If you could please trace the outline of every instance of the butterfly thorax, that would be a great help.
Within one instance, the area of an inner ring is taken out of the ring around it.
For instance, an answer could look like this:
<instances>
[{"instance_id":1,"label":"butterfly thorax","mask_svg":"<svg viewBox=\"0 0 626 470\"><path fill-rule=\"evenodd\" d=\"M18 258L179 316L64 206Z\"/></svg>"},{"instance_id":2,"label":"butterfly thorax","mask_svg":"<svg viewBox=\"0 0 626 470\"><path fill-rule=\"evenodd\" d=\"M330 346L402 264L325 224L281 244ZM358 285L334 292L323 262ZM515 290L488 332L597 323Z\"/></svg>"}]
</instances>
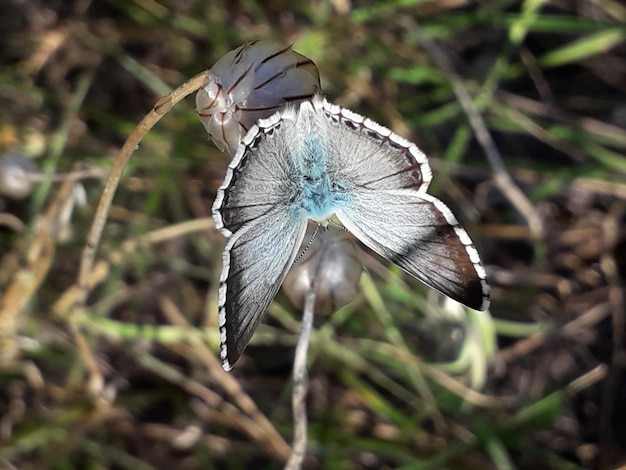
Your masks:
<instances>
[{"instance_id":1,"label":"butterfly thorax","mask_svg":"<svg viewBox=\"0 0 626 470\"><path fill-rule=\"evenodd\" d=\"M329 150L324 140L314 135L309 135L303 141L302 147L292 154L296 175L294 179L293 209L295 217L311 219L321 223L331 218L339 205L348 198L343 184L329 172L328 164Z\"/></svg>"}]
</instances>

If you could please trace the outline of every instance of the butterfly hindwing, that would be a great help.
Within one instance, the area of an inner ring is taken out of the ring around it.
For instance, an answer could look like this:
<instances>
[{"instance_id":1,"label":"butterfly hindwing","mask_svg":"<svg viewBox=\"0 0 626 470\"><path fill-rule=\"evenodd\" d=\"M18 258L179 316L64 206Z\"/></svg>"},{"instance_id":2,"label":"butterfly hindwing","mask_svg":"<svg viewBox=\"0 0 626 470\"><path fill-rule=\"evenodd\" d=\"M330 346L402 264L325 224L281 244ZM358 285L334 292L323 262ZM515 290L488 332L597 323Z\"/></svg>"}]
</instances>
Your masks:
<instances>
[{"instance_id":1,"label":"butterfly hindwing","mask_svg":"<svg viewBox=\"0 0 626 470\"><path fill-rule=\"evenodd\" d=\"M327 121L328 137L332 144L333 156L328 160L329 170L335 177L347 180L353 187L360 187L366 190L411 188L426 192L432 179L432 174L426 155L413 144L382 126L351 111L325 101L318 104L313 101L318 115Z\"/></svg>"},{"instance_id":2,"label":"butterfly hindwing","mask_svg":"<svg viewBox=\"0 0 626 470\"><path fill-rule=\"evenodd\" d=\"M295 257L305 232L306 223L297 224L282 217L274 217L269 216L244 226L229 239L223 254L223 268L220 281L219 298L219 320L222 362L225 368L230 369L245 348L268 307L277 293Z\"/></svg>"},{"instance_id":3,"label":"butterfly hindwing","mask_svg":"<svg viewBox=\"0 0 626 470\"><path fill-rule=\"evenodd\" d=\"M254 127L245 137L230 165L224 182L219 189L213 208L213 214L217 226L229 239L224 250L219 292L219 321L222 359L224 368L229 370L245 348L269 305L277 293L302 241L306 227L306 220L291 217L285 190L285 182L291 170L291 163L284 151L286 134L280 130L284 122L276 116L263 121L264 127Z\"/></svg>"},{"instance_id":4,"label":"butterfly hindwing","mask_svg":"<svg viewBox=\"0 0 626 470\"><path fill-rule=\"evenodd\" d=\"M480 264L479 256L466 232L460 226L448 208L439 200L428 194L406 189L400 190L357 191L353 195L350 205L338 212L337 216L344 226L369 248L383 257L396 264L409 274L438 291L474 309L483 310L487 308L489 291L484 270ZM371 211L370 206L375 202L378 211Z\"/></svg>"}]
</instances>

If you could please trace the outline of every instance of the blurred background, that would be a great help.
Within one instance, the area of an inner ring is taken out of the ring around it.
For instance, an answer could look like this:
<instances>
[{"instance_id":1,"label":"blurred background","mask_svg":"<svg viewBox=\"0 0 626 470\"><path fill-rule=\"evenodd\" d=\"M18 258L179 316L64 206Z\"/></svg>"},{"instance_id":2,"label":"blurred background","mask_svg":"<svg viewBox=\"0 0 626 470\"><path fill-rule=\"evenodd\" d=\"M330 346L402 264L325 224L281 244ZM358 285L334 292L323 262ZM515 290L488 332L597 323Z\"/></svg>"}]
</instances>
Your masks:
<instances>
[{"instance_id":1,"label":"blurred background","mask_svg":"<svg viewBox=\"0 0 626 470\"><path fill-rule=\"evenodd\" d=\"M372 255L360 251L365 270L353 302L332 315L318 315L310 353L309 442L306 468L610 469L626 464L626 367L624 301L626 266L626 6L619 0L540 1L392 0L388 1L6 0L0 1L0 449L1 468L42 469L283 468L291 441L291 369L301 313L281 292L233 372L223 373L218 359L217 290L224 241L210 219L211 205L230 158L213 146L195 113L193 96L180 103L151 130L132 157L114 201L97 254L86 305L73 304L81 254L106 175L125 140L158 99L248 40L271 39L287 45L316 62L327 99L379 122L412 141L429 155L435 176L430 191L451 206L481 253L493 291L491 312L475 313L451 304ZM463 89L491 133L504 165L489 159L458 99Z\"/></svg>"}]
</instances>

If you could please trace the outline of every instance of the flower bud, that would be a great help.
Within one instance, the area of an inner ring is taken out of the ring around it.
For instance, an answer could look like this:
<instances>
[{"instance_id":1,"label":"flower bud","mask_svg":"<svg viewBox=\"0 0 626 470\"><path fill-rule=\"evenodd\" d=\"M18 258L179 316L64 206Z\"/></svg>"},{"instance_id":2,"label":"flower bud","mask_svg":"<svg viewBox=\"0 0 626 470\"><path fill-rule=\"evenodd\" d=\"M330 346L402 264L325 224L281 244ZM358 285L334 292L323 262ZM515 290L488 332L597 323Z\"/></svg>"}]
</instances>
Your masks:
<instances>
[{"instance_id":1,"label":"flower bud","mask_svg":"<svg viewBox=\"0 0 626 470\"><path fill-rule=\"evenodd\" d=\"M31 176L36 169L33 162L19 153L8 152L0 157L0 194L15 199L23 199L31 193L33 188L33 182Z\"/></svg>"},{"instance_id":2,"label":"flower bud","mask_svg":"<svg viewBox=\"0 0 626 470\"><path fill-rule=\"evenodd\" d=\"M330 227L319 231L301 257L292 267L283 283L284 292L297 307L302 308L307 292L312 289L316 292L315 310L326 315L335 311L351 302L357 296L359 279L362 271L362 266L359 260L355 243L349 238L347 233Z\"/></svg>"},{"instance_id":3,"label":"flower bud","mask_svg":"<svg viewBox=\"0 0 626 470\"><path fill-rule=\"evenodd\" d=\"M230 155L234 155L241 138L259 119L268 117L287 104L309 99L321 88L318 69L310 59L292 50L290 46L284 46L271 41L262 40L245 44L227 53L212 66L209 82L196 94L196 112L216 146L222 151L226 150Z\"/></svg>"}]
</instances>

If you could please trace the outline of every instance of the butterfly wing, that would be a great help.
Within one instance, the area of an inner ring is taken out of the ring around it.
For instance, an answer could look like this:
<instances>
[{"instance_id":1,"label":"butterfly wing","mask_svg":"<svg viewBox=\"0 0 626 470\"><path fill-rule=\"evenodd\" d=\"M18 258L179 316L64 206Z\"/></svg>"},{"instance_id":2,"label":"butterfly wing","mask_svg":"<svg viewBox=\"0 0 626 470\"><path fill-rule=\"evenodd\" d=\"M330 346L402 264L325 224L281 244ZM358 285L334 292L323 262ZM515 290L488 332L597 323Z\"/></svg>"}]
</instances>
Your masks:
<instances>
[{"instance_id":1,"label":"butterfly wing","mask_svg":"<svg viewBox=\"0 0 626 470\"><path fill-rule=\"evenodd\" d=\"M297 223L280 214L274 214L260 219L244 226L231 237L226 246L223 255L223 265L218 296L221 355L224 368L228 371L239 357L247 345L268 307L277 293L294 259L305 233L306 222Z\"/></svg>"},{"instance_id":2,"label":"butterfly wing","mask_svg":"<svg viewBox=\"0 0 626 470\"><path fill-rule=\"evenodd\" d=\"M426 192L432 176L426 156L413 144L380 125L353 112L325 102L322 110L329 124L329 134L335 144L331 172L335 180L346 189L347 199L336 211L338 217L348 230L373 251L398 265L408 273L433 288L474 309L485 310L489 304L489 290L484 269L470 238L444 203Z\"/></svg>"},{"instance_id":3,"label":"butterfly wing","mask_svg":"<svg viewBox=\"0 0 626 470\"><path fill-rule=\"evenodd\" d=\"M262 120L245 135L228 168L224 182L218 190L213 207L213 217L219 230L228 237L249 222L260 219L274 211L288 211L292 187L293 163L284 149L288 149L287 134L284 128L291 125L278 113L267 119ZM293 119L294 113L290 110L285 112L286 119Z\"/></svg>"},{"instance_id":4,"label":"butterfly wing","mask_svg":"<svg viewBox=\"0 0 626 470\"><path fill-rule=\"evenodd\" d=\"M400 267L408 273L432 288L474 309L485 310L489 303L489 290L484 269L480 263L479 256L468 235L458 223L451 212L441 201L426 193L420 194L413 190L394 190L356 191L347 206L336 213L343 225L369 248Z\"/></svg>"},{"instance_id":5,"label":"butterfly wing","mask_svg":"<svg viewBox=\"0 0 626 470\"><path fill-rule=\"evenodd\" d=\"M224 182L218 191L213 208L213 216L217 226L229 239L223 253L223 265L218 296L221 355L224 368L229 370L244 350L268 307L278 291L302 241L306 228L306 220L295 218L289 210L290 160L283 150L285 135L281 128L286 123L276 114L272 118L262 121L245 136L229 168Z\"/></svg>"},{"instance_id":6,"label":"butterfly wing","mask_svg":"<svg viewBox=\"0 0 626 470\"><path fill-rule=\"evenodd\" d=\"M333 157L328 160L328 170L335 179L347 181L353 186L371 190L409 188L425 193L432 179L432 173L426 155L413 144L380 125L351 111L325 101L321 103L315 99L313 103L318 113L323 113L327 123L326 133L332 147Z\"/></svg>"}]
</instances>

